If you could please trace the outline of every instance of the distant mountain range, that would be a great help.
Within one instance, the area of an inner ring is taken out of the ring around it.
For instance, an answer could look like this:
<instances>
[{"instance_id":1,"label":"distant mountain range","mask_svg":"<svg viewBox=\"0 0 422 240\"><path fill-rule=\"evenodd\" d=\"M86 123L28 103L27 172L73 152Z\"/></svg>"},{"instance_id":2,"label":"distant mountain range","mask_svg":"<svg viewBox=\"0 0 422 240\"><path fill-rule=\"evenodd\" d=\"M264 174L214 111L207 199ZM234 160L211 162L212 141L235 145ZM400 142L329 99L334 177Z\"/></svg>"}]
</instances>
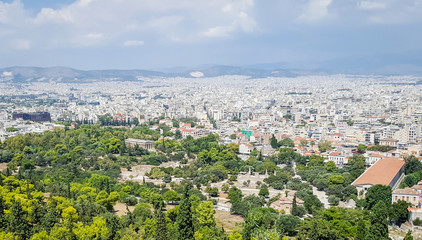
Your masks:
<instances>
[{"instance_id":1,"label":"distant mountain range","mask_svg":"<svg viewBox=\"0 0 422 240\"><path fill-rule=\"evenodd\" d=\"M362 58L337 59L336 61L327 61L321 63L316 66L306 68L306 64L298 66L279 63L244 66L211 65L194 68L188 68L184 67L178 68L151 70L80 70L67 67L9 67L0 69L0 81L19 83L38 81L50 82L51 81L70 82L117 81L140 81L139 77L213 77L227 75L242 75L254 78L277 77L292 77L304 75L316 75L337 74L341 73L348 74L401 75L411 75L422 76L422 58L419 52L413 52L404 59L394 58L390 56L384 58L381 56ZM387 61L385 59L396 59Z\"/></svg>"},{"instance_id":2,"label":"distant mountain range","mask_svg":"<svg viewBox=\"0 0 422 240\"><path fill-rule=\"evenodd\" d=\"M144 70L89 70L87 71L75 69L67 67L44 67L46 68L38 67L9 67L7 68L0 69L0 78L4 81L10 81L18 83L37 81L42 81L81 82L86 82L100 80L111 80L136 81L138 76L163 76L164 73Z\"/></svg>"},{"instance_id":3,"label":"distant mountain range","mask_svg":"<svg viewBox=\"0 0 422 240\"><path fill-rule=\"evenodd\" d=\"M279 77L291 77L304 74L311 74L310 70L305 73L300 71L281 69L267 70L269 69L259 69L243 67L225 66L213 66L209 67L196 69L171 72L165 71L133 70L80 70L67 67L9 67L0 69L0 81L8 81L17 83L21 83L37 81L46 82L54 81L65 82L86 82L110 80L127 81L139 81L139 77L190 77L194 78L199 76L202 77L213 77L227 75L240 75L249 76L253 78L266 77L272 76Z\"/></svg>"}]
</instances>

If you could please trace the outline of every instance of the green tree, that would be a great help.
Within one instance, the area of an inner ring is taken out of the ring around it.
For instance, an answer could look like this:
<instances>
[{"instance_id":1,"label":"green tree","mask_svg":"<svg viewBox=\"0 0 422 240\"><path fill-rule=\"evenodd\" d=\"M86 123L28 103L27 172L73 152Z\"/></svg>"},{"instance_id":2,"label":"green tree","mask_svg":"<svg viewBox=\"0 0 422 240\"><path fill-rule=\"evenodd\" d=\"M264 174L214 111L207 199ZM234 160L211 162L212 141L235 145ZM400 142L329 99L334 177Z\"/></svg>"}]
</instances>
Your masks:
<instances>
[{"instance_id":1,"label":"green tree","mask_svg":"<svg viewBox=\"0 0 422 240\"><path fill-rule=\"evenodd\" d=\"M289 148L293 148L295 145L292 139L288 138L284 138L279 142L279 146L281 146Z\"/></svg>"},{"instance_id":2,"label":"green tree","mask_svg":"<svg viewBox=\"0 0 422 240\"><path fill-rule=\"evenodd\" d=\"M328 202L332 205L337 206L339 204L340 198L334 195L330 195L328 198Z\"/></svg>"},{"instance_id":3,"label":"green tree","mask_svg":"<svg viewBox=\"0 0 422 240\"><path fill-rule=\"evenodd\" d=\"M365 208L369 210L371 210L379 201L383 201L385 206L387 206L387 210L391 205L392 194L392 190L390 186L386 186L378 184L369 188L366 194L365 201L366 199L366 204Z\"/></svg>"},{"instance_id":4,"label":"green tree","mask_svg":"<svg viewBox=\"0 0 422 240\"><path fill-rule=\"evenodd\" d=\"M255 208L263 207L266 203L264 198L254 195L250 195L239 201L232 204L231 212L234 214L239 214L243 217L246 218L251 210Z\"/></svg>"},{"instance_id":5,"label":"green tree","mask_svg":"<svg viewBox=\"0 0 422 240\"><path fill-rule=\"evenodd\" d=\"M344 177L340 175L334 175L329 178L329 182L332 184L343 184L345 181Z\"/></svg>"},{"instance_id":6,"label":"green tree","mask_svg":"<svg viewBox=\"0 0 422 240\"><path fill-rule=\"evenodd\" d=\"M349 171L353 178L355 179L361 175L365 170L365 168L366 160L364 156L360 155L356 155L348 159L348 168L350 169Z\"/></svg>"},{"instance_id":7,"label":"green tree","mask_svg":"<svg viewBox=\"0 0 422 240\"><path fill-rule=\"evenodd\" d=\"M175 138L177 139L181 139L182 138L182 134L180 130L178 130L180 129L176 130L175 134Z\"/></svg>"},{"instance_id":8,"label":"green tree","mask_svg":"<svg viewBox=\"0 0 422 240\"><path fill-rule=\"evenodd\" d=\"M234 186L232 187L231 187L228 194L228 198L232 204L237 202L241 201L242 197L242 191L236 187Z\"/></svg>"},{"instance_id":9,"label":"green tree","mask_svg":"<svg viewBox=\"0 0 422 240\"><path fill-rule=\"evenodd\" d=\"M318 144L319 151L322 152L327 152L325 151L330 150L332 149L331 142L327 141L320 141Z\"/></svg>"},{"instance_id":10,"label":"green tree","mask_svg":"<svg viewBox=\"0 0 422 240\"><path fill-rule=\"evenodd\" d=\"M404 168L405 172L406 175L422 170L422 163L418 158L413 155L410 156L405 158L405 164Z\"/></svg>"},{"instance_id":11,"label":"green tree","mask_svg":"<svg viewBox=\"0 0 422 240\"><path fill-rule=\"evenodd\" d=\"M5 208L5 204L2 196L0 194L0 231L5 230L3 229L7 226L7 222L6 221L4 212ZM2 175L0 175L0 182L2 178Z\"/></svg>"},{"instance_id":12,"label":"green tree","mask_svg":"<svg viewBox=\"0 0 422 240\"><path fill-rule=\"evenodd\" d=\"M366 235L366 239L368 240L370 239L389 240L388 223L387 219L388 217L388 209L384 202L381 200L375 204L371 210L370 219L371 224L369 228L368 234Z\"/></svg>"},{"instance_id":13,"label":"green tree","mask_svg":"<svg viewBox=\"0 0 422 240\"><path fill-rule=\"evenodd\" d=\"M242 240L242 235L237 231L232 231L229 236L229 240Z\"/></svg>"},{"instance_id":14,"label":"green tree","mask_svg":"<svg viewBox=\"0 0 422 240\"><path fill-rule=\"evenodd\" d=\"M315 213L316 211L322 209L324 205L321 202L314 194L306 196L303 200L304 200L304 206L308 213L311 214Z\"/></svg>"},{"instance_id":15,"label":"green tree","mask_svg":"<svg viewBox=\"0 0 422 240\"><path fill-rule=\"evenodd\" d=\"M300 225L301 221L299 217L291 215L287 215L283 214L281 215L280 215L276 222L276 229L280 236L281 237L287 234L287 235L292 236L296 235L296 230L299 225Z\"/></svg>"},{"instance_id":16,"label":"green tree","mask_svg":"<svg viewBox=\"0 0 422 240\"><path fill-rule=\"evenodd\" d=\"M356 238L354 239L359 240L365 240L366 235L368 231L368 228L370 224L366 221L362 220L360 220L357 224Z\"/></svg>"},{"instance_id":17,"label":"green tree","mask_svg":"<svg viewBox=\"0 0 422 240\"><path fill-rule=\"evenodd\" d=\"M133 215L136 219L142 223L148 218L152 218L151 206L149 204L145 203L140 203L136 205L134 211L133 210Z\"/></svg>"},{"instance_id":18,"label":"green tree","mask_svg":"<svg viewBox=\"0 0 422 240\"><path fill-rule=\"evenodd\" d=\"M324 166L324 158L316 155L313 155L309 157L309 161L308 166L312 167L315 166Z\"/></svg>"},{"instance_id":19,"label":"green tree","mask_svg":"<svg viewBox=\"0 0 422 240\"><path fill-rule=\"evenodd\" d=\"M261 188L258 195L264 197L268 197L269 195L269 191L267 186L265 186Z\"/></svg>"},{"instance_id":20,"label":"green tree","mask_svg":"<svg viewBox=\"0 0 422 240\"><path fill-rule=\"evenodd\" d=\"M293 198L291 213L291 215L296 216L298 216L299 215L297 203L297 200L296 193Z\"/></svg>"},{"instance_id":21,"label":"green tree","mask_svg":"<svg viewBox=\"0 0 422 240\"><path fill-rule=\"evenodd\" d=\"M196 209L196 218L198 222L201 227L213 227L216 225L214 216L215 212L213 203L210 201L204 201L206 202L201 202Z\"/></svg>"},{"instance_id":22,"label":"green tree","mask_svg":"<svg viewBox=\"0 0 422 240\"><path fill-rule=\"evenodd\" d=\"M207 186L206 191L211 197L216 197L218 196L218 192L219 192L217 187L208 187Z\"/></svg>"},{"instance_id":23,"label":"green tree","mask_svg":"<svg viewBox=\"0 0 422 240\"><path fill-rule=\"evenodd\" d=\"M106 239L117 240L121 239L121 234L120 230L122 229L122 225L120 221L120 217L119 217L112 213L108 212L106 213L101 215L101 217L105 220L107 229L108 229L108 235L106 238Z\"/></svg>"},{"instance_id":24,"label":"green tree","mask_svg":"<svg viewBox=\"0 0 422 240\"><path fill-rule=\"evenodd\" d=\"M405 236L403 240L413 240L414 239L412 235L412 231L410 229Z\"/></svg>"},{"instance_id":25,"label":"green tree","mask_svg":"<svg viewBox=\"0 0 422 240\"><path fill-rule=\"evenodd\" d=\"M409 212L408 212L407 208L411 206L411 204L406 202L407 201L399 200L396 202L395 202L391 205L390 214L390 220L396 222L396 224L400 224L405 222L406 220L407 222Z\"/></svg>"},{"instance_id":26,"label":"green tree","mask_svg":"<svg viewBox=\"0 0 422 240\"><path fill-rule=\"evenodd\" d=\"M156 222L156 240L166 240L168 239L167 232L167 225L164 213L162 212L161 208L157 208L159 209L155 209L155 213L154 215Z\"/></svg>"},{"instance_id":27,"label":"green tree","mask_svg":"<svg viewBox=\"0 0 422 240\"><path fill-rule=\"evenodd\" d=\"M168 202L174 202L172 203L179 201L180 201L181 197L180 196L176 191L171 190L164 192L164 200L166 200Z\"/></svg>"},{"instance_id":28,"label":"green tree","mask_svg":"<svg viewBox=\"0 0 422 240\"><path fill-rule=\"evenodd\" d=\"M190 184L189 184L185 186L184 193L183 197L180 203L179 209L179 213L176 221L179 227L179 240L189 240L193 239L194 231L192 215L190 198L189 191L191 188Z\"/></svg>"},{"instance_id":29,"label":"green tree","mask_svg":"<svg viewBox=\"0 0 422 240\"><path fill-rule=\"evenodd\" d=\"M329 172L336 172L337 170L337 168L336 164L332 161L328 161L325 165L325 169Z\"/></svg>"},{"instance_id":30,"label":"green tree","mask_svg":"<svg viewBox=\"0 0 422 240\"><path fill-rule=\"evenodd\" d=\"M367 146L363 144L359 144L357 148L357 151L362 154L363 153L367 150L368 147Z\"/></svg>"},{"instance_id":31,"label":"green tree","mask_svg":"<svg viewBox=\"0 0 422 240\"><path fill-rule=\"evenodd\" d=\"M8 221L7 230L8 232L12 232L15 234L14 235L18 236L18 239L25 239L29 238L30 234L30 226L26 219L27 214L24 211L20 202L18 201L14 201L11 207L10 212L7 217Z\"/></svg>"},{"instance_id":32,"label":"green tree","mask_svg":"<svg viewBox=\"0 0 422 240\"><path fill-rule=\"evenodd\" d=\"M273 149L277 149L279 146L277 140L273 134L272 137L270 140L270 144Z\"/></svg>"},{"instance_id":33,"label":"green tree","mask_svg":"<svg viewBox=\"0 0 422 240\"><path fill-rule=\"evenodd\" d=\"M102 217L93 217L93 221L91 225L87 225L76 227L73 231L78 239L93 239L91 240L98 239L107 239L108 235L109 235L109 231L107 227L106 222Z\"/></svg>"},{"instance_id":34,"label":"green tree","mask_svg":"<svg viewBox=\"0 0 422 240\"><path fill-rule=\"evenodd\" d=\"M48 231L48 232L53 228L55 224L59 222L60 218L60 214L58 212L55 208L48 208L47 213L41 218L40 225L40 229L43 229Z\"/></svg>"},{"instance_id":35,"label":"green tree","mask_svg":"<svg viewBox=\"0 0 422 240\"><path fill-rule=\"evenodd\" d=\"M225 193L227 193L229 189L229 184L225 183L224 183L221 188L221 190Z\"/></svg>"}]
</instances>

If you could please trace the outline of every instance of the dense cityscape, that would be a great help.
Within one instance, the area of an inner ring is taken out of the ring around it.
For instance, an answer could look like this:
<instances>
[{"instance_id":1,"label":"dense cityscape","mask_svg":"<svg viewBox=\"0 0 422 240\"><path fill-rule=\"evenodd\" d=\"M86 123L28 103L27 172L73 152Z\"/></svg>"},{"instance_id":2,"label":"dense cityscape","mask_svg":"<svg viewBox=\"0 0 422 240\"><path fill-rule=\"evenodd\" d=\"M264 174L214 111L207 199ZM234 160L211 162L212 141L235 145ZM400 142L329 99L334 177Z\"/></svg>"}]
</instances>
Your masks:
<instances>
[{"instance_id":1,"label":"dense cityscape","mask_svg":"<svg viewBox=\"0 0 422 240\"><path fill-rule=\"evenodd\" d=\"M0 240L414 240L422 238L422 0L218 0L208 1L186 0L0 0Z\"/></svg>"},{"instance_id":2,"label":"dense cityscape","mask_svg":"<svg viewBox=\"0 0 422 240\"><path fill-rule=\"evenodd\" d=\"M364 237L378 233L384 223L384 236L399 239L406 235L419 236L419 228L422 211L419 201L422 188L422 121L420 78L409 76L322 75L311 76L254 78L237 75L214 77L137 77L137 81L112 81L64 82L54 79L10 84L10 74L3 73L0 132L2 147L1 163L3 184L12 181L33 186L24 191L48 194L47 203L67 200L70 208L54 210L57 218L67 222L64 210L73 211L85 225L79 226L79 230L65 230L66 226L52 221L49 226L42 225L43 217L36 223L31 198L24 197L20 202L29 225L36 224L36 232L6 229L5 239L11 231L19 238L44 239L80 238L86 239L136 238L147 239L266 239L292 238L303 239L377 239ZM203 201L193 213L192 235L183 238L176 211L181 211L188 197L189 201ZM4 210L16 207L8 194L17 197L21 190L2 186ZM108 221L120 221L120 228L96 233L85 238L82 232L99 225L110 227ZM342 218L335 220L347 222L348 228L337 226L331 218L325 219L327 214L341 214ZM84 213L81 198L97 206L96 213ZM376 214L386 214L381 222L365 215L366 211ZM107 181L110 187L95 185L92 181ZM73 169L72 177L62 173L64 167ZM88 194L104 194L105 201L94 198ZM59 187L70 180L70 191ZM58 237L58 231L64 231L67 237ZM88 139L96 131L97 138ZM30 138L42 139L40 144ZM168 224L159 225L163 218ZM53 170L41 170L48 166Z\"/></svg>"}]
</instances>

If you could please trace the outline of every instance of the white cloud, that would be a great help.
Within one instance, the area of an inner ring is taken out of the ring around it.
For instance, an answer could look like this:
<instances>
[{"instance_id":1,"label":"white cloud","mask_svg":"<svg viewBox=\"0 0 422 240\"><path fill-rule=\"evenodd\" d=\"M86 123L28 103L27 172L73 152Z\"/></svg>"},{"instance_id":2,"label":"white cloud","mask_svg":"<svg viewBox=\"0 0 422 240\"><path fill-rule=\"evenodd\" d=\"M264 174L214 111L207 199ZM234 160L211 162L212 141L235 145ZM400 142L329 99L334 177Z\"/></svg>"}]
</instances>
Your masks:
<instances>
[{"instance_id":1,"label":"white cloud","mask_svg":"<svg viewBox=\"0 0 422 240\"><path fill-rule=\"evenodd\" d=\"M51 8L42 8L40 12L39 12L34 20L36 24L51 23L67 23L74 22L74 19L71 12L66 9L62 10L55 10Z\"/></svg>"},{"instance_id":2,"label":"white cloud","mask_svg":"<svg viewBox=\"0 0 422 240\"><path fill-rule=\"evenodd\" d=\"M65 49L75 47L93 46L101 44L105 46L140 45L130 42L139 39L149 43L162 42L200 42L208 38L220 38L235 37L240 34L245 35L254 33L258 31L266 33L280 33L287 29L293 29L302 23L318 23L321 27L345 24L349 26L361 26L372 24L420 23L422 19L422 0L351 0L347 1L339 0L275 0L263 1L243 0L216 0L208 1L186 0L76 0L71 4L58 8L44 8L35 14L27 9L21 1L15 0L11 3L5 3L0 0L0 45L23 49ZM329 18L334 21L321 21ZM20 42L15 39L25 40ZM377 9L382 11L371 11Z\"/></svg>"},{"instance_id":3,"label":"white cloud","mask_svg":"<svg viewBox=\"0 0 422 240\"><path fill-rule=\"evenodd\" d=\"M224 12L231 12L232 10L232 5L230 4L228 4L226 5L222 8L223 13Z\"/></svg>"},{"instance_id":4,"label":"white cloud","mask_svg":"<svg viewBox=\"0 0 422 240\"><path fill-rule=\"evenodd\" d=\"M239 12L237 16L230 25L222 26L218 26L209 28L206 30L201 32L201 36L217 38L218 37L227 37L233 32L239 29L240 30L246 33L250 33L256 30L257 26L257 24L254 19L248 16L245 12L241 11L242 12Z\"/></svg>"},{"instance_id":5,"label":"white cloud","mask_svg":"<svg viewBox=\"0 0 422 240\"><path fill-rule=\"evenodd\" d=\"M104 37L105 36L101 33L89 33L87 36L88 39L100 39Z\"/></svg>"},{"instance_id":6,"label":"white cloud","mask_svg":"<svg viewBox=\"0 0 422 240\"><path fill-rule=\"evenodd\" d=\"M97 0L79 0L77 3L79 6L84 7Z\"/></svg>"},{"instance_id":7,"label":"white cloud","mask_svg":"<svg viewBox=\"0 0 422 240\"><path fill-rule=\"evenodd\" d=\"M365 1L361 1L363 2L360 2L358 6L359 6L360 9L367 10L383 9L387 8L386 7L385 3L377 2Z\"/></svg>"},{"instance_id":8,"label":"white cloud","mask_svg":"<svg viewBox=\"0 0 422 240\"><path fill-rule=\"evenodd\" d=\"M16 39L12 40L10 44L12 47L13 48L19 50L26 50L30 48L31 46L31 45L30 41L23 39Z\"/></svg>"},{"instance_id":9,"label":"white cloud","mask_svg":"<svg viewBox=\"0 0 422 240\"><path fill-rule=\"evenodd\" d=\"M19 24L22 24L22 20L26 18L25 12L23 4L19 1L15 1L11 3L4 3L0 0L0 23L6 24L10 24L15 26Z\"/></svg>"},{"instance_id":10,"label":"white cloud","mask_svg":"<svg viewBox=\"0 0 422 240\"><path fill-rule=\"evenodd\" d=\"M123 46L129 46L127 47L134 46L140 46L144 45L144 42L139 40L127 40L129 41L125 41L123 44Z\"/></svg>"},{"instance_id":11,"label":"white cloud","mask_svg":"<svg viewBox=\"0 0 422 240\"><path fill-rule=\"evenodd\" d=\"M300 21L312 23L317 21L327 16L328 14L328 7L332 2L332 0L310 0L307 8L304 13L301 14L298 19Z\"/></svg>"},{"instance_id":12,"label":"white cloud","mask_svg":"<svg viewBox=\"0 0 422 240\"><path fill-rule=\"evenodd\" d=\"M256 28L257 25L254 19L250 17L244 12L240 12L237 19L237 22L240 27L243 31L248 33L253 32Z\"/></svg>"},{"instance_id":13,"label":"white cloud","mask_svg":"<svg viewBox=\"0 0 422 240\"><path fill-rule=\"evenodd\" d=\"M235 28L234 24L226 26L219 26L210 28L202 32L201 35L207 37L225 37L229 35Z\"/></svg>"}]
</instances>

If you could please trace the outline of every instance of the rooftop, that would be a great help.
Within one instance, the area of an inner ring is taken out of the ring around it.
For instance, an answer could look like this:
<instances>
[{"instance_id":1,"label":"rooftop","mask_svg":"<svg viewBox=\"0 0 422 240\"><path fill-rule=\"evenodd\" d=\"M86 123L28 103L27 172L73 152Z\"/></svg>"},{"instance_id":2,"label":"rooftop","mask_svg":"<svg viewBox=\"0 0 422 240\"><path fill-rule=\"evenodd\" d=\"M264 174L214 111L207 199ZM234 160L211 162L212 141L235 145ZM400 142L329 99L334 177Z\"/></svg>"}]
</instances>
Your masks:
<instances>
[{"instance_id":1,"label":"rooftop","mask_svg":"<svg viewBox=\"0 0 422 240\"><path fill-rule=\"evenodd\" d=\"M383 158L378 161L353 182L352 185L362 185L369 184L373 185L380 184L388 186L392 181L399 171L404 167L405 161L399 158Z\"/></svg>"},{"instance_id":2,"label":"rooftop","mask_svg":"<svg viewBox=\"0 0 422 240\"><path fill-rule=\"evenodd\" d=\"M393 194L398 194L413 195L419 195L419 192L410 188L406 187L408 188L402 189L397 189L393 191Z\"/></svg>"}]
</instances>

